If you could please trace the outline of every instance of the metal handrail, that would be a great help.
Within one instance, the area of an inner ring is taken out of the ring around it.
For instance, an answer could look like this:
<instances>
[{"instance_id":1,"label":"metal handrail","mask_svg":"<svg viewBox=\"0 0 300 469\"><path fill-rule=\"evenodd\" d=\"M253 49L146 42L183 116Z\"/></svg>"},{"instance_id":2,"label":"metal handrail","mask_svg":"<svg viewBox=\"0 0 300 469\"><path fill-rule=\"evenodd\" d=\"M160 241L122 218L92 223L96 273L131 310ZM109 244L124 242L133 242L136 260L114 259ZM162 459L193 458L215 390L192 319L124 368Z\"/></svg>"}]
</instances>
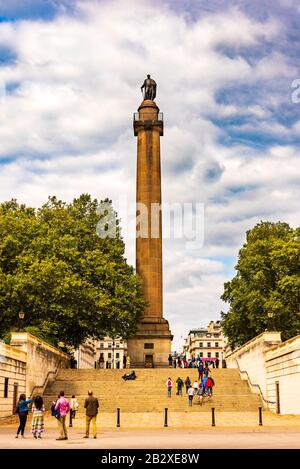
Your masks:
<instances>
[{"instance_id":1,"label":"metal handrail","mask_svg":"<svg viewBox=\"0 0 300 469\"><path fill-rule=\"evenodd\" d=\"M264 398L263 393L259 384L254 384L252 383L248 373L246 370L241 370L240 367L238 360L236 358L236 362L238 366L239 372L242 374L246 374L248 382L249 383L251 387L256 387L259 389L259 393L261 398L265 403L270 404L276 404L276 402L272 401L270 401Z\"/></svg>"},{"instance_id":2,"label":"metal handrail","mask_svg":"<svg viewBox=\"0 0 300 469\"><path fill-rule=\"evenodd\" d=\"M54 379L57 375L60 368L60 365L58 365L55 371L50 371L48 372L44 381L43 385L38 385L34 386L31 392L30 397L32 398L36 389L42 389L41 395L42 394L43 394L47 385L49 380L49 376L52 375Z\"/></svg>"}]
</instances>

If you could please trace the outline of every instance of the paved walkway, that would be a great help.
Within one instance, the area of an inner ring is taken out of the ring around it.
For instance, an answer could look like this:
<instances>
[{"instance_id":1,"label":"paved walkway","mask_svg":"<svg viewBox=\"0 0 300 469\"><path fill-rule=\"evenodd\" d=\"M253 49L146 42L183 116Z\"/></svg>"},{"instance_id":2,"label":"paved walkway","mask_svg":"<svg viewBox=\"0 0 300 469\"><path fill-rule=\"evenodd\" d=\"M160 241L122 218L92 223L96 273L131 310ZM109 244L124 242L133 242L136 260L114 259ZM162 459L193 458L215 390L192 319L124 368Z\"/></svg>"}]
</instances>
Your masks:
<instances>
[{"instance_id":1,"label":"paved walkway","mask_svg":"<svg viewBox=\"0 0 300 469\"><path fill-rule=\"evenodd\" d=\"M75 448L82 449L115 449L119 448L126 449L150 448L159 449L199 449L203 448L212 449L282 449L286 448L295 449L300 449L300 430L289 430L265 429L261 427L255 430L236 429L232 430L212 428L208 430L173 430L168 428L159 430L124 430L120 429L110 430L101 430L98 434L98 439L83 439L83 430L73 429L69 433L69 441L56 441L57 433L56 429L48 429L41 440L35 440L27 429L26 438L15 439L15 431L12 427L2 428L0 430L0 449L71 449Z\"/></svg>"},{"instance_id":2,"label":"paved walkway","mask_svg":"<svg viewBox=\"0 0 300 469\"><path fill-rule=\"evenodd\" d=\"M98 420L98 439L84 439L84 417L80 416L74 420L73 428L68 428L69 434L69 441L56 441L58 434L58 427L56 419L48 415L45 419L45 432L41 440L35 440L30 433L30 418L28 422L25 439L15 438L17 423L16 418L0 422L0 449L25 448L29 449L36 448L62 448L66 449L77 448L87 449L126 448L155 448L159 449L192 448L271 448L295 448L300 449L300 416L280 416L267 412L263 412L263 426L258 426L258 413L236 413L224 412L216 415L216 427L211 427L211 412L200 413L170 413L168 429L163 427L164 419L164 413L121 414L121 428L116 428L116 414L100 414Z\"/></svg>"}]
</instances>

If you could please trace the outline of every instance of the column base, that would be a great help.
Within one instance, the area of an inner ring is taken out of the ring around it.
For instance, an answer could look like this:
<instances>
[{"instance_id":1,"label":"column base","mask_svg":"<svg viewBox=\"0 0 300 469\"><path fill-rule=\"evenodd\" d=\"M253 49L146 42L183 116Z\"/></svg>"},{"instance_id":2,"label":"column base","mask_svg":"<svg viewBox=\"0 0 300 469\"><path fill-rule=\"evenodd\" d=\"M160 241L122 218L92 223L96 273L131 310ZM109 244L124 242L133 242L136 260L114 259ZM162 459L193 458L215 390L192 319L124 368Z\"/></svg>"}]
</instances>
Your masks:
<instances>
[{"instance_id":1,"label":"column base","mask_svg":"<svg viewBox=\"0 0 300 469\"><path fill-rule=\"evenodd\" d=\"M127 340L128 353L130 358L131 368L168 368L169 364L168 359L171 352L171 345L173 337L170 331L168 322L164 319L150 318L142 320L138 331L136 335Z\"/></svg>"}]
</instances>

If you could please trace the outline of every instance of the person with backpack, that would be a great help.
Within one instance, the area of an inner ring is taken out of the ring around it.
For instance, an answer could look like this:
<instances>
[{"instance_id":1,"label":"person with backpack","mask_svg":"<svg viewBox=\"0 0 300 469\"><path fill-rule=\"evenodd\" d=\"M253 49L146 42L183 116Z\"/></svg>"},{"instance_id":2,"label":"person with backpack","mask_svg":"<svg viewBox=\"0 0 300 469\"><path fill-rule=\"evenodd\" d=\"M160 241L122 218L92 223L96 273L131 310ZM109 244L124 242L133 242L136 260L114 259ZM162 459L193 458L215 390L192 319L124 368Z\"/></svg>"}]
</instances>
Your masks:
<instances>
[{"instance_id":1,"label":"person with backpack","mask_svg":"<svg viewBox=\"0 0 300 469\"><path fill-rule=\"evenodd\" d=\"M191 382L189 377L187 377L185 381L186 392L188 395L188 390L191 386Z\"/></svg>"},{"instance_id":2,"label":"person with backpack","mask_svg":"<svg viewBox=\"0 0 300 469\"><path fill-rule=\"evenodd\" d=\"M32 416L32 426L31 431L35 439L40 438L41 438L41 435L44 430L44 418L45 408L43 402L43 400L41 396L36 396L33 402L32 409L33 418Z\"/></svg>"},{"instance_id":3,"label":"person with backpack","mask_svg":"<svg viewBox=\"0 0 300 469\"><path fill-rule=\"evenodd\" d=\"M27 420L27 418L29 410L28 406L31 402L32 404L32 399L27 399L26 401L26 397L25 394L21 394L17 405L16 412L18 414L19 420L19 426L17 431L16 438L18 438L20 432L23 439L24 437L24 433Z\"/></svg>"},{"instance_id":4,"label":"person with backpack","mask_svg":"<svg viewBox=\"0 0 300 469\"><path fill-rule=\"evenodd\" d=\"M168 397L171 397L171 395L173 384L172 379L169 377L166 382L166 384L168 392Z\"/></svg>"},{"instance_id":5,"label":"person with backpack","mask_svg":"<svg viewBox=\"0 0 300 469\"><path fill-rule=\"evenodd\" d=\"M182 396L182 388L184 385L183 381L179 376L177 380L176 379L177 389L177 393L175 394L180 395Z\"/></svg>"},{"instance_id":6,"label":"person with backpack","mask_svg":"<svg viewBox=\"0 0 300 469\"><path fill-rule=\"evenodd\" d=\"M70 404L68 400L64 397L64 391L60 391L60 396L56 403L55 407L55 411L59 412L59 416L58 418L60 430L60 436L55 440L68 440L68 437L66 425L66 417L70 410Z\"/></svg>"}]
</instances>

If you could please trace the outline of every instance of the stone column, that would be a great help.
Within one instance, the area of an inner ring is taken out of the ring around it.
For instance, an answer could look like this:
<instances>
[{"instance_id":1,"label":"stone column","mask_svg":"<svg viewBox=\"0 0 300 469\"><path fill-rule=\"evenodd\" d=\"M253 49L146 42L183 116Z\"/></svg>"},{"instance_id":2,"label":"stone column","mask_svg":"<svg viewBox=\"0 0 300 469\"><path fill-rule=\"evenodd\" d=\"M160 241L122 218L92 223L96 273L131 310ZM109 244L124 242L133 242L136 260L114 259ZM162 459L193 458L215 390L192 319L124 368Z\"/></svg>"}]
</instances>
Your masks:
<instances>
[{"instance_id":1,"label":"stone column","mask_svg":"<svg viewBox=\"0 0 300 469\"><path fill-rule=\"evenodd\" d=\"M162 270L162 235L161 188L160 138L163 134L163 121L158 108L154 101L144 100L134 117L134 133L137 138L137 190L136 194L137 202L136 253L136 271L142 277L144 296L148 304L138 332L135 337L128 340L128 350L133 366L168 366L168 356L170 352L172 336L170 331L168 322L163 317Z\"/></svg>"}]
</instances>

